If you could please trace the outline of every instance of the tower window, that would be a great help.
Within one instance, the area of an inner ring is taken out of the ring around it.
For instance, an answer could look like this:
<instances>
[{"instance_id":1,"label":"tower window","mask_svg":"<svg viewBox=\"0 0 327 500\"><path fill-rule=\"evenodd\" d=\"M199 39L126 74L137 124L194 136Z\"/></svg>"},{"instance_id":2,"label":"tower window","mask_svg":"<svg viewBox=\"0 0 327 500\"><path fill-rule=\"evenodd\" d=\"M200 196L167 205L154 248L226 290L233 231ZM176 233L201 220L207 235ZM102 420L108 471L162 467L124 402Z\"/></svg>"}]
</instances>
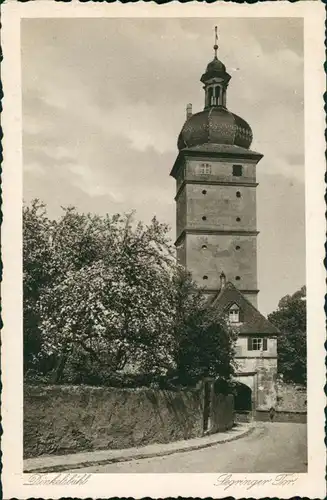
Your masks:
<instances>
[{"instance_id":1,"label":"tower window","mask_svg":"<svg viewBox=\"0 0 327 500\"><path fill-rule=\"evenodd\" d=\"M205 274L203 277L203 280L207 280L208 278L207 274L206 276Z\"/></svg>"},{"instance_id":2,"label":"tower window","mask_svg":"<svg viewBox=\"0 0 327 500\"><path fill-rule=\"evenodd\" d=\"M238 245L234 248L236 248L236 250L240 250L240 246Z\"/></svg>"},{"instance_id":3,"label":"tower window","mask_svg":"<svg viewBox=\"0 0 327 500\"><path fill-rule=\"evenodd\" d=\"M212 105L213 89L211 86L208 90L208 103L210 107Z\"/></svg>"},{"instance_id":4,"label":"tower window","mask_svg":"<svg viewBox=\"0 0 327 500\"><path fill-rule=\"evenodd\" d=\"M208 218L205 216L203 216L202 219L204 221Z\"/></svg>"},{"instance_id":5,"label":"tower window","mask_svg":"<svg viewBox=\"0 0 327 500\"><path fill-rule=\"evenodd\" d=\"M240 198L241 196L241 192L239 191L236 192L236 197Z\"/></svg>"},{"instance_id":6,"label":"tower window","mask_svg":"<svg viewBox=\"0 0 327 500\"><path fill-rule=\"evenodd\" d=\"M235 279L238 281L241 279L240 276L236 276Z\"/></svg>"},{"instance_id":7,"label":"tower window","mask_svg":"<svg viewBox=\"0 0 327 500\"><path fill-rule=\"evenodd\" d=\"M238 216L236 219L237 222L240 222L241 220L240 216L239 218Z\"/></svg>"},{"instance_id":8,"label":"tower window","mask_svg":"<svg viewBox=\"0 0 327 500\"><path fill-rule=\"evenodd\" d=\"M242 176L242 165L233 165L233 176Z\"/></svg>"},{"instance_id":9,"label":"tower window","mask_svg":"<svg viewBox=\"0 0 327 500\"><path fill-rule=\"evenodd\" d=\"M200 174L211 174L211 165L208 163L204 163L200 164Z\"/></svg>"},{"instance_id":10,"label":"tower window","mask_svg":"<svg viewBox=\"0 0 327 500\"><path fill-rule=\"evenodd\" d=\"M205 245L202 245L202 249L205 250L207 249L207 245L203 244Z\"/></svg>"},{"instance_id":11,"label":"tower window","mask_svg":"<svg viewBox=\"0 0 327 500\"><path fill-rule=\"evenodd\" d=\"M206 195L207 194L207 190L203 190L202 193L204 195Z\"/></svg>"}]
</instances>

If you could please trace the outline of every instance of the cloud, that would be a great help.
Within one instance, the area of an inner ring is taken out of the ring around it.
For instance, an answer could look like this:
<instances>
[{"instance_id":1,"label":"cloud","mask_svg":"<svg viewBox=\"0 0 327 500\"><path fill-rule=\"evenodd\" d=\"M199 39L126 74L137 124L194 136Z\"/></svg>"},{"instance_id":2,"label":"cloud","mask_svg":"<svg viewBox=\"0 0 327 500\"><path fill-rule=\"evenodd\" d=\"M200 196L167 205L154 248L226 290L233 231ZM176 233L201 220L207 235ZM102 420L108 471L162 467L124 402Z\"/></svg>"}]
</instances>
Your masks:
<instances>
[{"instance_id":1,"label":"cloud","mask_svg":"<svg viewBox=\"0 0 327 500\"><path fill-rule=\"evenodd\" d=\"M46 173L44 166L42 164L35 162L26 162L24 166L24 173L28 175L29 174L36 175L40 176L39 175L43 176L47 174Z\"/></svg>"}]
</instances>

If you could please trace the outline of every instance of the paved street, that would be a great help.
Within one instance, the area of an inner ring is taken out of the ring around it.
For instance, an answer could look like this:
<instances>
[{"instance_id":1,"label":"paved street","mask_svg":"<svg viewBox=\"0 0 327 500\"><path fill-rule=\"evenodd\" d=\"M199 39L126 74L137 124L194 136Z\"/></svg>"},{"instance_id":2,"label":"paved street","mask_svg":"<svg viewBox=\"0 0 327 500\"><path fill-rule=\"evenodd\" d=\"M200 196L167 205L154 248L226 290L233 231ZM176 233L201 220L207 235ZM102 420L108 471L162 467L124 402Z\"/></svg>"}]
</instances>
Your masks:
<instances>
[{"instance_id":1,"label":"paved street","mask_svg":"<svg viewBox=\"0 0 327 500\"><path fill-rule=\"evenodd\" d=\"M251 473L306 472L306 424L280 423L264 423L258 422L255 430L249 436L233 441L198 450L173 454L168 456L117 463L101 466L96 466L75 470L79 472L106 473L208 473L218 472Z\"/></svg>"}]
</instances>

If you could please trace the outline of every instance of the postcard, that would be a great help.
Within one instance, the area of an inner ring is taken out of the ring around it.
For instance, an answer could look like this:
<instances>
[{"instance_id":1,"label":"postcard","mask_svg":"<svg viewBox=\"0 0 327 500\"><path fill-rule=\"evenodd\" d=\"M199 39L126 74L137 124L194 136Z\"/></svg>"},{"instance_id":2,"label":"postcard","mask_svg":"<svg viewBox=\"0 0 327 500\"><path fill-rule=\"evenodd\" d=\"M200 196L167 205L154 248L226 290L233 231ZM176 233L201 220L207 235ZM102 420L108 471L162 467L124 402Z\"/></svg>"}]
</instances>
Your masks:
<instances>
[{"instance_id":1,"label":"postcard","mask_svg":"<svg viewBox=\"0 0 327 500\"><path fill-rule=\"evenodd\" d=\"M324 157L324 8L320 2L200 3L145 3L59 2L38 0L31 2L6 1L2 6L2 140L3 152L2 175L2 420L3 486L5 498L201 497L300 497L321 498L326 496L324 429L325 384Z\"/></svg>"}]
</instances>

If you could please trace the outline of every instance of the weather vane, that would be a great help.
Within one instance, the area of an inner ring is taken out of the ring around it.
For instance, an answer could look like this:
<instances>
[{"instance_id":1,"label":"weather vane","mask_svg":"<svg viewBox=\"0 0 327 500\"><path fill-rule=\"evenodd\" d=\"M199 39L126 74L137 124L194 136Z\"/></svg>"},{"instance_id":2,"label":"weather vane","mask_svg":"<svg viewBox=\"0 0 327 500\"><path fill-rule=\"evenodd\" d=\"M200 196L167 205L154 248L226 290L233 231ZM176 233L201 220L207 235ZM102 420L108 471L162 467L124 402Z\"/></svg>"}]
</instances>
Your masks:
<instances>
[{"instance_id":1,"label":"weather vane","mask_svg":"<svg viewBox=\"0 0 327 500\"><path fill-rule=\"evenodd\" d=\"M214 47L215 54L215 58L217 58L218 42L217 26L215 26L215 43L213 49Z\"/></svg>"}]
</instances>

